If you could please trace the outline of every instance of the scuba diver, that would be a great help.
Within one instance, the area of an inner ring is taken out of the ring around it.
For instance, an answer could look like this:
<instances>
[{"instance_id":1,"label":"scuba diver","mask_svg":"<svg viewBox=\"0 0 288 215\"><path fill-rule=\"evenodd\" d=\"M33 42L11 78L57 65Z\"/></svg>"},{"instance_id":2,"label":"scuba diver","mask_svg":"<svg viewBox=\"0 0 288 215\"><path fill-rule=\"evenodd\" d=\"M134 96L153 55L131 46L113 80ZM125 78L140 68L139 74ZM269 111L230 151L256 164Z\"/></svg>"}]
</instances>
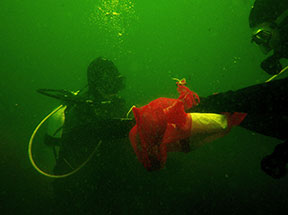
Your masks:
<instances>
[{"instance_id":1,"label":"scuba diver","mask_svg":"<svg viewBox=\"0 0 288 215\"><path fill-rule=\"evenodd\" d=\"M116 201L118 193L117 190L121 189L120 180L123 169L134 169L129 167L130 163L126 162L125 151L129 151L129 156L133 156L129 144L125 143L129 131L132 126L132 121L125 118L127 111L125 100L118 95L118 92L124 88L124 79L113 62L111 60L100 57L91 62L87 70L88 86L83 90L72 92L64 90L58 90L40 89L38 92L61 100L63 105L59 107L53 118L49 119L51 125L55 124L51 132L47 132L45 139L46 144L50 145L54 144L58 145L54 151L56 158L56 163L53 174L38 172L56 179L53 181L53 185L55 198L55 207L61 214L88 214L93 213L105 214L105 211L113 211L120 207L121 201ZM118 165L115 169L115 161Z\"/></svg>"},{"instance_id":2,"label":"scuba diver","mask_svg":"<svg viewBox=\"0 0 288 215\"><path fill-rule=\"evenodd\" d=\"M251 42L255 42L261 49L264 54L272 54L264 60L261 64L261 68L267 73L271 75L276 75L282 70L282 66L279 60L283 58L288 59L288 0L256 0L250 12L249 21L249 25L253 32L252 35Z\"/></svg>"},{"instance_id":3,"label":"scuba diver","mask_svg":"<svg viewBox=\"0 0 288 215\"><path fill-rule=\"evenodd\" d=\"M250 12L249 20L249 24L253 32L251 41L259 45L264 54L273 53L261 63L261 68L269 74L275 76L285 71L282 67L280 60L283 58L288 59L288 0L256 0ZM261 165L263 170L268 174L275 178L279 178L285 175L286 171L285 167L287 162L288 148L287 138L285 134L287 126L287 114L285 110L282 110L283 115L277 114L277 110L267 116L267 121L272 122L275 120L275 123L265 129L264 121L260 126L261 133L264 129L266 134L286 141L283 143L276 146L274 152L263 159ZM283 101L285 97L285 90L281 89L277 89L275 93L283 92ZM245 126L249 126L252 122L244 121ZM277 101L280 103L273 103L283 105L282 101ZM280 81L282 86L286 89L282 82ZM280 97L277 94L274 98ZM271 106L268 110L274 109ZM272 88L277 88L276 86Z\"/></svg>"},{"instance_id":4,"label":"scuba diver","mask_svg":"<svg viewBox=\"0 0 288 215\"><path fill-rule=\"evenodd\" d=\"M74 100L69 102L65 111L65 121L63 126L61 146L59 153L59 157L55 168L55 172L63 172L63 166L67 165L75 167L80 164L78 162L82 159L80 155L95 145L94 140L97 143L106 139L125 137L125 127L121 117L125 117L125 100L116 94L124 88L124 79L113 62L107 59L99 57L91 62L87 69L88 89L84 92L79 92L74 96ZM119 122L122 125L119 130ZM96 136L93 139L92 136Z\"/></svg>"},{"instance_id":5,"label":"scuba diver","mask_svg":"<svg viewBox=\"0 0 288 215\"><path fill-rule=\"evenodd\" d=\"M65 161L66 165L68 163L67 158L64 154L71 150L73 146L72 142L81 142L81 137L78 135L73 135L75 131L82 130L89 130L83 127L91 128L91 135L97 131L97 139L114 138L120 138L125 137L125 131L127 131L127 124L125 128L125 118L120 118L126 115L125 100L116 94L124 88L124 79L112 61L99 57L91 62L87 70L88 85L83 90L79 90L75 92L66 90L39 89L38 92L42 94L61 100L63 104L54 110L48 120L48 124L44 139L44 143L49 146L53 146L54 155L57 160L55 171L59 168L61 162ZM76 147L75 151L80 151L76 143ZM86 144L82 144L82 149L84 150ZM120 128L114 129L119 126L119 122L121 124ZM68 146L65 142L69 142ZM56 145L58 149L54 149ZM59 179L62 175L58 175Z\"/></svg>"}]
</instances>

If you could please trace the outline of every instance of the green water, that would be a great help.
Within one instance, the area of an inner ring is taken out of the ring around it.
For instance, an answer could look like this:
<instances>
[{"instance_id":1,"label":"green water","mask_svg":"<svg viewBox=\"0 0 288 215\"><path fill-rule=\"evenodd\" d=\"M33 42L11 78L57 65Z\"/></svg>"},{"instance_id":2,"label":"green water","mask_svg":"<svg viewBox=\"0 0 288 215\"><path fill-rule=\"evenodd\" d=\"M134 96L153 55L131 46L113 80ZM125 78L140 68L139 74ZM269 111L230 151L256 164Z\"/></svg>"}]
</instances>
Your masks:
<instances>
[{"instance_id":1,"label":"green water","mask_svg":"<svg viewBox=\"0 0 288 215\"><path fill-rule=\"evenodd\" d=\"M99 56L112 59L126 79L126 88L121 93L129 105L143 105L159 96L174 97L178 96L171 77L186 78L190 88L202 96L263 82L270 77L260 69L259 64L265 57L255 45L250 43L250 33L248 18L253 1L245 0L176 0L108 0L56 0L0 0L0 9L0 159L0 214L21 214L58 213L52 203L54 198L51 180L40 175L31 167L27 154L27 148L29 137L39 121L58 105L58 101L36 93L37 89L44 88L76 90L86 85L86 69L91 60ZM143 192L132 196L135 210L131 214L276 214L288 208L288 195L287 178L275 180L265 175L260 169L260 162L263 157L271 152L278 140L256 134L241 128L235 128L229 135L188 154L174 153L169 154L165 170L151 173L143 171L142 177L148 181ZM51 155L44 145L40 145L37 151L50 166ZM110 165L117 167L118 159L121 158L120 153ZM123 199L128 198L124 192L117 197ZM129 178L123 178L124 183L131 183ZM135 183L130 186L143 186ZM135 159L127 162L137 162Z\"/></svg>"}]
</instances>

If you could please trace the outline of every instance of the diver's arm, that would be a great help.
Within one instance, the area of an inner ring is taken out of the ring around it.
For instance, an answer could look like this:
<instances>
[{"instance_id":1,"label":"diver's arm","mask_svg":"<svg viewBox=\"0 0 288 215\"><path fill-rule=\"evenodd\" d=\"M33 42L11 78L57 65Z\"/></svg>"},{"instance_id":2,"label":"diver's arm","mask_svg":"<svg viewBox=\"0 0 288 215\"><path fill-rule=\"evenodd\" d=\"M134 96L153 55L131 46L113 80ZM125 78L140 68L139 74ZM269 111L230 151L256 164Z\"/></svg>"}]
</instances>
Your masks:
<instances>
[{"instance_id":1,"label":"diver's arm","mask_svg":"<svg viewBox=\"0 0 288 215\"><path fill-rule=\"evenodd\" d=\"M229 91L221 93L210 95L210 96L201 98L201 103L187 111L189 112L202 112L211 113L234 112L241 112L251 114L268 114L266 113L275 114L275 113L280 114L287 113L288 95L288 78L282 78L284 79L275 80L267 83L263 83L246 87L233 91Z\"/></svg>"}]
</instances>

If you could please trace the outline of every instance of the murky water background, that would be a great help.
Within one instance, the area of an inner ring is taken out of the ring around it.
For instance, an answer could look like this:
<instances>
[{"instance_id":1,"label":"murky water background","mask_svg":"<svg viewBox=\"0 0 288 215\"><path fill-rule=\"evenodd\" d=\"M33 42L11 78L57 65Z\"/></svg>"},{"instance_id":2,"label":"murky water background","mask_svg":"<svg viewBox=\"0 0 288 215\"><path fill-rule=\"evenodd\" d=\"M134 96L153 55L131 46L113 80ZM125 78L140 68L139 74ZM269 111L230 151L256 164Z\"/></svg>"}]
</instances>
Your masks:
<instances>
[{"instance_id":1,"label":"murky water background","mask_svg":"<svg viewBox=\"0 0 288 215\"><path fill-rule=\"evenodd\" d=\"M15 0L0 0L0 7L0 152L0 208L1 214L37 214L46 212L57 213L57 209L51 206L54 197L51 185L52 180L38 174L29 163L27 152L28 139L38 122L60 103L58 101L36 93L37 89L44 88L76 90L86 85L86 69L90 61L99 56L112 59L126 79L126 89L120 92L129 105L142 105L160 96L172 97L177 95L172 77L186 77L189 87L203 96L232 89L236 89L265 81L269 77L260 69L259 65L264 56L256 46L250 43L250 31L248 23L248 16L253 1L245 0L218 1L204 0L144 0L84 0L80 1L56 0L25 1ZM168 157L166 169L152 174L143 172L143 176L156 181L153 185L145 187L144 198L139 198L140 211L133 213L159 214L277 214L288 209L288 195L287 178L274 180L264 174L260 169L260 162L263 157L271 152L278 140L262 136L240 128L236 128L227 136L188 154L171 153ZM40 138L36 152L48 166L53 166L51 152L42 144Z\"/></svg>"}]
</instances>

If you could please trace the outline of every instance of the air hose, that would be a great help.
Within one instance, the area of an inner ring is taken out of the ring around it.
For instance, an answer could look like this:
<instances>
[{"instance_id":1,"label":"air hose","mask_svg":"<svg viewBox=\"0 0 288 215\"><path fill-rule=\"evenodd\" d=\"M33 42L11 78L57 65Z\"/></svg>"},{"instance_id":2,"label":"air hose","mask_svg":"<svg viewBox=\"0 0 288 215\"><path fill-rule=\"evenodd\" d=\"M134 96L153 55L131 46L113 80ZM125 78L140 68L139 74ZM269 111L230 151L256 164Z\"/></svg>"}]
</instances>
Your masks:
<instances>
[{"instance_id":1,"label":"air hose","mask_svg":"<svg viewBox=\"0 0 288 215\"><path fill-rule=\"evenodd\" d=\"M36 171L45 176L52 178L63 178L72 175L77 172L89 162L101 144L102 142L102 140L99 141L97 145L93 151L83 163L75 169L70 172L63 174L57 175L48 173L40 169L35 162L32 155L32 147L35 136L42 125L54 114L62 108L66 107L64 105L60 105L45 117L37 126L33 132L30 138L28 147L28 151L29 159L32 165Z\"/></svg>"}]
</instances>

